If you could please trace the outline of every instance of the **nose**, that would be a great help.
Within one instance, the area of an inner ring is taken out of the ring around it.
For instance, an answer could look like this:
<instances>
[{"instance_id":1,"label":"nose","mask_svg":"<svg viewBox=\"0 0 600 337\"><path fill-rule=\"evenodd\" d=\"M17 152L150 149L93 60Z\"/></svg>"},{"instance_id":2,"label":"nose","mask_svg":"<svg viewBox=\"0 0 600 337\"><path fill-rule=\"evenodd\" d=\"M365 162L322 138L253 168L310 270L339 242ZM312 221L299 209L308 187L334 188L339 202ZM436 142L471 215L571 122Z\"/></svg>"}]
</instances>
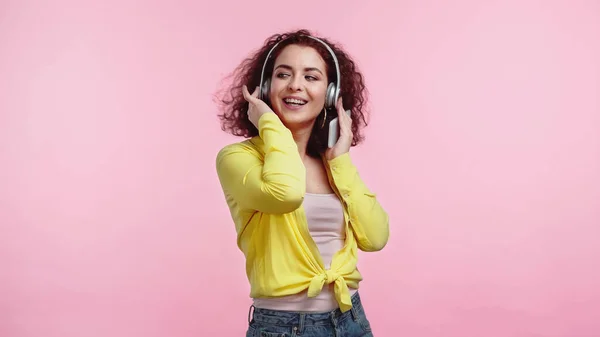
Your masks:
<instances>
[{"instance_id":1,"label":"nose","mask_svg":"<svg viewBox=\"0 0 600 337\"><path fill-rule=\"evenodd\" d=\"M291 76L288 85L288 89L291 91L301 91L302 89L302 82L301 77L297 76Z\"/></svg>"}]
</instances>

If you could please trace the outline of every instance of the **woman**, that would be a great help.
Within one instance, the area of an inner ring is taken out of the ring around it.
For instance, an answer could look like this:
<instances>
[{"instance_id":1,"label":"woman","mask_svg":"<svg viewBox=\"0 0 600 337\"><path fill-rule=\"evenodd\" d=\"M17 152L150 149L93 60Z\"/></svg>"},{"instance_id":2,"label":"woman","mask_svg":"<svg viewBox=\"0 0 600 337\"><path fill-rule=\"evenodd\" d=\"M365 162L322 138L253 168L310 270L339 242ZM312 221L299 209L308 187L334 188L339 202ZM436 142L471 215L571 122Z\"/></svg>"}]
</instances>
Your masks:
<instances>
[{"instance_id":1,"label":"woman","mask_svg":"<svg viewBox=\"0 0 600 337\"><path fill-rule=\"evenodd\" d=\"M373 336L357 290L362 277L357 268L357 250L378 251L386 245L389 234L387 214L361 179L349 156L349 148L362 141L361 127L366 124L363 111L366 98L364 82L353 61L345 52L331 42L314 37L306 29L272 36L265 45L236 69L233 85L221 99L222 107L221 119L223 129L250 139L225 146L217 155L216 166L221 185L237 231L237 244L246 257L246 270L254 302L250 309L247 336ZM329 147L329 126L336 128L335 118L338 126L339 138L333 138Z\"/></svg>"}]
</instances>

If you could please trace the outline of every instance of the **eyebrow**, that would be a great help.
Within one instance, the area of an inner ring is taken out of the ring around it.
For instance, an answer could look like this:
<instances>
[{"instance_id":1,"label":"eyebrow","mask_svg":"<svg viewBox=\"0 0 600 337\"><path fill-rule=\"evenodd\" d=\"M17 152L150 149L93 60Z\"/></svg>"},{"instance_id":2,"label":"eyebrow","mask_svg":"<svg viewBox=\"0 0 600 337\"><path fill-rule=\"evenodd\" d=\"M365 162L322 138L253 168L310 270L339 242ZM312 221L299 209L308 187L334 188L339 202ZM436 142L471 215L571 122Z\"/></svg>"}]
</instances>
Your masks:
<instances>
[{"instance_id":1,"label":"eyebrow","mask_svg":"<svg viewBox=\"0 0 600 337\"><path fill-rule=\"evenodd\" d=\"M303 70L307 72L312 71L316 71L320 73L320 74L324 74L318 68L314 67L307 67ZM292 70L294 69L290 66L285 64L279 64L275 69L275 70L279 68L283 68L285 69Z\"/></svg>"}]
</instances>

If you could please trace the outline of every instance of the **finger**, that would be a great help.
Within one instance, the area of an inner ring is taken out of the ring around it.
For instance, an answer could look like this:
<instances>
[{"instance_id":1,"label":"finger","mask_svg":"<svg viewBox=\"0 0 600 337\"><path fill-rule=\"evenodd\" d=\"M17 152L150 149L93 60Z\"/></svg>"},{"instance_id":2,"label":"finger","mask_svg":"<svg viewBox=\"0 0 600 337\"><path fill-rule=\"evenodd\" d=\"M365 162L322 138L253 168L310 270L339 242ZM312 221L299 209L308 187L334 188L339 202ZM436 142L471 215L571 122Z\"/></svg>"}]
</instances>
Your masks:
<instances>
[{"instance_id":1,"label":"finger","mask_svg":"<svg viewBox=\"0 0 600 337\"><path fill-rule=\"evenodd\" d=\"M343 114L347 116L349 123L352 124L351 110L345 110Z\"/></svg>"},{"instance_id":2,"label":"finger","mask_svg":"<svg viewBox=\"0 0 600 337\"><path fill-rule=\"evenodd\" d=\"M248 101L249 101L249 97L251 96L249 93L246 85L243 85L242 90L243 95L245 100Z\"/></svg>"},{"instance_id":3,"label":"finger","mask_svg":"<svg viewBox=\"0 0 600 337\"><path fill-rule=\"evenodd\" d=\"M337 101L336 104L336 108L338 116L344 111L343 106L343 101L341 96L340 96ZM339 117L340 119L344 117Z\"/></svg>"},{"instance_id":4,"label":"finger","mask_svg":"<svg viewBox=\"0 0 600 337\"><path fill-rule=\"evenodd\" d=\"M352 133L352 119L350 116L351 111L349 110L346 111L342 110L343 111L339 113L340 117L340 133L346 135L351 135Z\"/></svg>"},{"instance_id":5,"label":"finger","mask_svg":"<svg viewBox=\"0 0 600 337\"><path fill-rule=\"evenodd\" d=\"M341 124L348 125L352 121L349 115L349 109L348 111L344 110L343 105L344 104L340 104L338 110L338 114L340 121L341 119Z\"/></svg>"},{"instance_id":6,"label":"finger","mask_svg":"<svg viewBox=\"0 0 600 337\"><path fill-rule=\"evenodd\" d=\"M338 100L337 104L336 104L338 115L345 115L346 113L344 108L343 101L342 97L339 97ZM344 116L339 118L344 118L348 115Z\"/></svg>"},{"instance_id":7,"label":"finger","mask_svg":"<svg viewBox=\"0 0 600 337\"><path fill-rule=\"evenodd\" d=\"M243 92L245 100L251 103L255 104L258 99L258 87L254 90L252 94L250 94L246 85L243 85Z\"/></svg>"}]
</instances>

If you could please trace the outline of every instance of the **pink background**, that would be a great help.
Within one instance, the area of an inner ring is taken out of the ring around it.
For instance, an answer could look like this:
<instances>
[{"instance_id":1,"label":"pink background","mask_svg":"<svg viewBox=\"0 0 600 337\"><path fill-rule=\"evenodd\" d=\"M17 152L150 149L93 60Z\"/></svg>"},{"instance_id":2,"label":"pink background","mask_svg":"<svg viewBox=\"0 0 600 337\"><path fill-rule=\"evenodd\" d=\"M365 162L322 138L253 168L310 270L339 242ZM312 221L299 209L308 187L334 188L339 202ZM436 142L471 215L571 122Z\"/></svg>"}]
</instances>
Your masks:
<instances>
[{"instance_id":1,"label":"pink background","mask_svg":"<svg viewBox=\"0 0 600 337\"><path fill-rule=\"evenodd\" d=\"M305 26L344 44L364 72L371 94L373 115L365 144L352 152L362 175L390 213L392 236L385 251L361 255L360 267L365 277L361 290L376 336L447 337L600 337L600 1L377 1L315 1L293 2L269 1L108 1L1 1L0 9L0 337L143 337L244 336L249 301L242 254L236 249L234 229L215 174L214 159L219 148L235 139L221 132L211 97L222 77L274 32Z\"/></svg>"}]
</instances>

